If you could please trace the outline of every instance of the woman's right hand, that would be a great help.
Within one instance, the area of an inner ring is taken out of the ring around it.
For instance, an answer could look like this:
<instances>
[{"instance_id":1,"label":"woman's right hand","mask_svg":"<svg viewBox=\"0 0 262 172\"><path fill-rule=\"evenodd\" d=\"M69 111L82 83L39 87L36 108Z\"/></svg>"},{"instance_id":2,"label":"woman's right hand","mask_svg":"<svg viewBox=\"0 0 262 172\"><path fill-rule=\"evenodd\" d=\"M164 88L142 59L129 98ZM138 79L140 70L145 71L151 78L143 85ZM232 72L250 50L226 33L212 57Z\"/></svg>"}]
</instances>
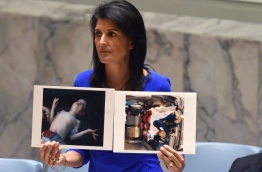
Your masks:
<instances>
[{"instance_id":1,"label":"woman's right hand","mask_svg":"<svg viewBox=\"0 0 262 172\"><path fill-rule=\"evenodd\" d=\"M47 142L42 145L40 149L40 157L43 162L48 165L53 166L59 165L59 160L61 152L61 148L58 146L60 146L59 142L51 141L53 142Z\"/></svg>"}]
</instances>

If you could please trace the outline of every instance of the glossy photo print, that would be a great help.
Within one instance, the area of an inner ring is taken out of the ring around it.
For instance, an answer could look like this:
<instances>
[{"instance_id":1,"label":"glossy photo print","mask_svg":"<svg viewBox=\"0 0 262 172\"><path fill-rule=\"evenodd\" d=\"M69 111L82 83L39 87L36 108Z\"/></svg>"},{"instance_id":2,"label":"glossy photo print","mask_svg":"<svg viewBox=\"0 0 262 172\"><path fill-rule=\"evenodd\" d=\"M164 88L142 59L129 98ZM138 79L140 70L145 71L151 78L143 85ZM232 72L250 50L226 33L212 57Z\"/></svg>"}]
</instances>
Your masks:
<instances>
[{"instance_id":1,"label":"glossy photo print","mask_svg":"<svg viewBox=\"0 0 262 172\"><path fill-rule=\"evenodd\" d=\"M165 93L123 92L116 92L116 104L117 106L115 111L114 136L115 140L114 145L114 152L150 153L158 151L162 145L168 145L179 152L184 153L194 153L195 142L196 100L196 93Z\"/></svg>"},{"instance_id":2,"label":"glossy photo print","mask_svg":"<svg viewBox=\"0 0 262 172\"><path fill-rule=\"evenodd\" d=\"M61 147L69 148L74 147L84 149L91 149L112 150L113 123L114 103L114 89L103 89L67 87L37 86L34 87L33 117L32 140L32 146L39 147L45 142L56 141L60 143Z\"/></svg>"}]
</instances>

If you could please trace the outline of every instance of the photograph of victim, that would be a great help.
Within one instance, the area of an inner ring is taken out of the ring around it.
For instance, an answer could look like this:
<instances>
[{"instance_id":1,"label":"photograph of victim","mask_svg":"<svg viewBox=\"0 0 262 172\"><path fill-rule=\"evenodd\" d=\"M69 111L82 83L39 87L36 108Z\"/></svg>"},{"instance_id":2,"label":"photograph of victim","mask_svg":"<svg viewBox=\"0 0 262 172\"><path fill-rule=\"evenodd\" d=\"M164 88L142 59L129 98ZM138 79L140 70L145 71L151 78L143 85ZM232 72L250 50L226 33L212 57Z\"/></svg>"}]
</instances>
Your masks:
<instances>
[{"instance_id":1,"label":"photograph of victim","mask_svg":"<svg viewBox=\"0 0 262 172\"><path fill-rule=\"evenodd\" d=\"M166 144L178 151L183 151L184 113L184 96L159 95L143 96L138 96L126 95L125 110L126 117L125 126L125 141L124 150L159 150L160 147Z\"/></svg>"},{"instance_id":2,"label":"photograph of victim","mask_svg":"<svg viewBox=\"0 0 262 172\"><path fill-rule=\"evenodd\" d=\"M57 89L50 88L43 88L42 114L41 133L41 143L44 143L48 141L56 141L63 145L70 145L93 146L103 146L104 131L105 95L105 91L83 90Z\"/></svg>"}]
</instances>

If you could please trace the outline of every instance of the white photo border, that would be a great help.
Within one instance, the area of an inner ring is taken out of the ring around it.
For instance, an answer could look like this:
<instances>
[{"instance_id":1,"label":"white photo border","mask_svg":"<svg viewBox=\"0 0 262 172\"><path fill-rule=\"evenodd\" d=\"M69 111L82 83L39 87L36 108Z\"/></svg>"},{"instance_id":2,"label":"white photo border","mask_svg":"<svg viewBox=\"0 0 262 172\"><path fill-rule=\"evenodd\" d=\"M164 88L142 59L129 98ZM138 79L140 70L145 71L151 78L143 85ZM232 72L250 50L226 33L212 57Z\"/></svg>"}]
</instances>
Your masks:
<instances>
[{"instance_id":1,"label":"white photo border","mask_svg":"<svg viewBox=\"0 0 262 172\"><path fill-rule=\"evenodd\" d=\"M124 146L125 144L125 127L126 117L125 108L126 96L128 95L140 97L153 96L151 95L175 96L179 96L184 97L184 106L185 104L184 113L184 126L183 124L184 129L183 134L184 134L183 139L183 151L179 151L179 153L184 154L195 154L196 131L196 119L197 97L197 93L179 92L143 92L135 91L137 92L131 91L115 91L115 101L116 109L115 107L114 128L114 140L113 151L120 153L146 153L150 154L159 152L156 150L125 150Z\"/></svg>"},{"instance_id":2,"label":"white photo border","mask_svg":"<svg viewBox=\"0 0 262 172\"><path fill-rule=\"evenodd\" d=\"M104 131L103 146L97 146L75 145L60 145L61 148L72 148L100 150L112 150L113 130L114 107L115 90L114 89L92 88L78 87L56 86L34 85L33 106L32 130L32 132L31 147L41 147L41 131L42 119L42 115L39 115L39 112L42 112L43 98L43 93L45 88L50 89L56 89L75 90L79 90L100 91L104 91L105 93L104 114Z\"/></svg>"}]
</instances>

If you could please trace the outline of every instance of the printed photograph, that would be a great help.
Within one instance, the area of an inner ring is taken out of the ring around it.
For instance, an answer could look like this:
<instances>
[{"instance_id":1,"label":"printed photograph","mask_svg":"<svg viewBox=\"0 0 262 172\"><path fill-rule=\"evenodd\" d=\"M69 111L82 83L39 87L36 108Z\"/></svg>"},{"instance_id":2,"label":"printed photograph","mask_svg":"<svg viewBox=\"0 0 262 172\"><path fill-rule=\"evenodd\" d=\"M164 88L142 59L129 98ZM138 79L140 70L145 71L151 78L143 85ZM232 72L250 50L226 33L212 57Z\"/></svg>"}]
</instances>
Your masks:
<instances>
[{"instance_id":1,"label":"printed photograph","mask_svg":"<svg viewBox=\"0 0 262 172\"><path fill-rule=\"evenodd\" d=\"M116 92L116 104L118 104L116 111L115 129L115 137L119 138L114 146L114 151L118 152L135 152L133 153L142 152L146 152L158 151L163 145L167 145L180 152L188 152L191 148L187 149L195 144L195 125L191 125L192 131L188 135L186 139L191 141L192 144L184 144L185 131L190 131L185 129L186 123L194 123L196 115L195 108L196 110L196 94L176 93L169 93L169 95L162 95L151 93L147 93L148 95L140 95L144 93L136 95L132 94ZM119 117L122 113L126 114L124 118ZM124 109L119 105L121 101L124 105ZM186 150L184 149L185 145L187 148Z\"/></svg>"},{"instance_id":2,"label":"printed photograph","mask_svg":"<svg viewBox=\"0 0 262 172\"><path fill-rule=\"evenodd\" d=\"M160 147L166 144L178 151L183 151L183 141L182 137L183 129L183 109L184 111L183 97L177 96L161 96L153 95L149 97L143 97L126 95L126 106L125 141L125 150L132 150L134 145L139 146L143 149L154 150L159 150Z\"/></svg>"},{"instance_id":3,"label":"printed photograph","mask_svg":"<svg viewBox=\"0 0 262 172\"><path fill-rule=\"evenodd\" d=\"M34 100L34 107L38 110L34 110L34 117L41 115L41 120L39 125L34 125L33 130L37 130L36 126L41 126L37 137L33 139L39 138L39 145L40 145L46 142L56 141L60 143L60 145L70 145L74 147L79 146L87 146L104 148L105 139L105 135L111 135L112 139L112 128L113 124L109 125L109 128L105 128L106 116L110 118L113 123L113 103L110 103L106 101L107 90L87 90L79 89L49 88L42 88L40 92L36 93L33 99L41 99L38 105ZM110 107L111 104L111 110L105 109ZM111 115L104 112L111 112ZM114 98L113 91L111 97ZM38 107L40 103L41 108Z\"/></svg>"}]
</instances>

